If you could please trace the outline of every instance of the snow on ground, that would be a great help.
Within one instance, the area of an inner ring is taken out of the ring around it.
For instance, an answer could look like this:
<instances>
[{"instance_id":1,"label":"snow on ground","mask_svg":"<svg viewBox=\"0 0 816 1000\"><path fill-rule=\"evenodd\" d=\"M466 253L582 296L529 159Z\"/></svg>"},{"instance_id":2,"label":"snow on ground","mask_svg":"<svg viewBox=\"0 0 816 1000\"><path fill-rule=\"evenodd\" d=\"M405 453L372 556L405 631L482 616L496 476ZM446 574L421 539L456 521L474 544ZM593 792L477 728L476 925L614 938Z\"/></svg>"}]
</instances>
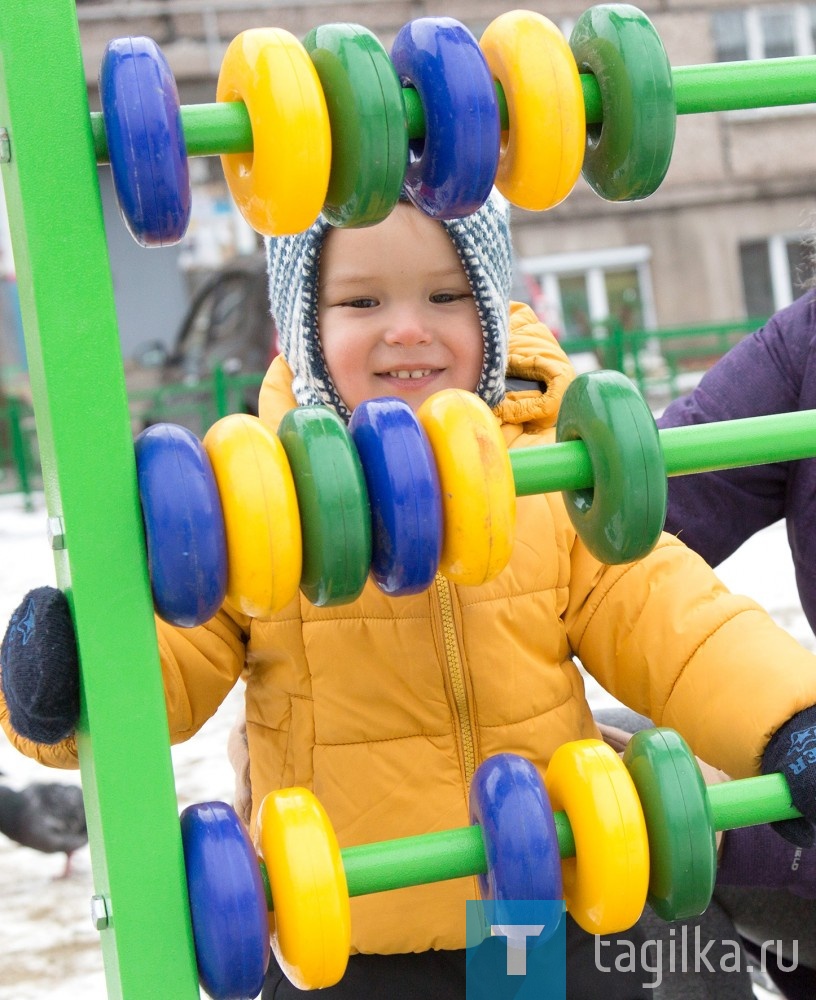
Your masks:
<instances>
[{"instance_id":1,"label":"snow on ground","mask_svg":"<svg viewBox=\"0 0 816 1000\"><path fill-rule=\"evenodd\" d=\"M62 856L48 856L17 846L0 835L0 1000L103 1000L106 994L98 937L90 922L89 902L93 889L88 847L74 857L74 872L69 879L54 881L63 869ZM763 604L788 631L809 648L816 648L816 642L799 607L784 528L780 523L756 536L717 572L733 590L748 594ZM0 496L0 632L27 589L55 581L53 563L46 537L46 512L41 497L32 512L25 512L18 496ZM237 690L196 737L185 745L172 749L180 803L220 798L231 801L232 776L225 752L226 739L240 696ZM79 773L50 771L18 754L0 733L0 768L11 787L21 787L28 782L54 780L79 782ZM588 678L588 686L593 704L610 704L610 698Z\"/></svg>"}]
</instances>

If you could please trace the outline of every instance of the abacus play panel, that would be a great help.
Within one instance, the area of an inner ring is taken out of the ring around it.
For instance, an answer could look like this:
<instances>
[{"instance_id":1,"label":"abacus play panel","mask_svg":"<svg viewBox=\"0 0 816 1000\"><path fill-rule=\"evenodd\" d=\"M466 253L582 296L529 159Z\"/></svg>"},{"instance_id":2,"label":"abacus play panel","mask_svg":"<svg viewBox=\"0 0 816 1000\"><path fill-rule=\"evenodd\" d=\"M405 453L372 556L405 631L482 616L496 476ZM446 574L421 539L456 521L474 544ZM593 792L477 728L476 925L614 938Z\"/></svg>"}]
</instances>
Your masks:
<instances>
[{"instance_id":1,"label":"abacus play panel","mask_svg":"<svg viewBox=\"0 0 816 1000\"><path fill-rule=\"evenodd\" d=\"M645 15L630 6L591 8L572 41L578 75L566 57L564 42L541 15L515 16L488 30L483 49L451 19L422 19L405 27L398 71L366 29L337 25L316 30L302 43L278 29L244 32L229 48L213 105L180 107L172 76L154 42L137 38L113 42L102 67L102 114L90 114L73 0L3 0L0 13L0 149L58 582L72 605L81 662L82 710L77 736L94 867L94 907L110 997L145 998L198 997L199 971L191 920L213 919L212 890L193 888L201 864L180 831L156 642L151 587L183 607L158 607L183 625L201 618L231 586L256 610L275 606L283 590L301 587L316 603L353 599L368 573L377 543L364 512L372 491L347 441L337 445L343 472L319 485L319 508L325 492L336 494L347 519L342 572L328 566L318 517L308 517L294 452L309 435L307 464L322 432L264 437L265 462L248 499L260 509L256 523L278 555L274 580L255 580L244 549L250 542L230 531L228 491L218 479L243 437L261 434L244 426L220 437L223 426L202 444L157 431L159 476L170 449L200 481L169 514L181 520L200 562L193 583L179 590L179 565L159 570L155 537L162 538L161 497L139 498L139 475L152 476L143 442L138 466L132 440L96 166L110 160L124 221L140 244L165 247L182 236L189 210L187 156L220 154L236 203L260 232L292 232L308 226L324 204L341 226L371 223L387 214L407 176L412 198L440 217L476 207L492 163L498 185L514 204L540 210L567 197L582 163L589 183L604 197L643 197L659 184L668 164L676 114L816 101L813 59L671 69ZM807 413L659 435L668 474L816 454ZM510 455L515 493L602 488L583 441L554 444L546 470L538 455ZM348 892L373 891L366 858L392 853L392 864L374 868L398 885L418 878L411 854L371 846L341 851ZM441 837L446 845L419 880L445 877L451 857L470 855L461 871L490 876L479 827ZM463 573L466 582L497 571L507 554L512 522L506 472L498 502L504 522ZM453 579L475 526L442 504L440 556ZM228 990L250 991L264 950L252 861L235 864L250 881L256 923L242 934L259 952L237 987L229 970ZM439 112L450 101L469 138L467 166L448 155ZM763 807L751 822L791 816L784 787L754 778ZM661 70L646 84L626 40L634 30L650 36L649 61ZM634 88L634 106L657 103L660 126L630 120L613 98ZM434 79L441 66L427 61L429 38L455 69L455 79ZM286 540L271 529L270 509L301 527ZM668 865L651 895L671 899L677 891ZM554 101L538 96L538 86L559 94L553 127L538 124ZM204 982L217 996L222 972L217 954ZM433 449L426 476L447 475L447 462ZM201 538L221 516L225 540ZM233 827L230 851L238 858L248 849ZM706 793L712 806L729 792L726 784ZM535 58L530 37L540 38L549 58ZM647 152L623 148L639 135ZM598 61L600 50L613 52L609 66ZM572 886L585 890L577 863ZM644 173L629 162L659 164ZM673 843L652 855L680 852ZM534 152L546 137L548 156ZM108 574L116 566L115 596Z\"/></svg>"},{"instance_id":2,"label":"abacus play panel","mask_svg":"<svg viewBox=\"0 0 816 1000\"><path fill-rule=\"evenodd\" d=\"M283 609L300 590L315 605L341 604L356 599L369 575L382 592L399 597L428 589L438 571L457 584L478 585L496 577L509 561L513 546L516 495L562 491L572 523L589 550L603 563L626 563L645 556L658 541L666 515L667 476L765 462L771 438L775 455L801 459L816 450L816 429L811 413L786 414L659 431L643 398L627 378L616 371L599 371L578 376L565 391L559 413L555 443L508 451L493 413L477 395L451 388L431 395L414 414L406 402L390 396L367 400L354 409L348 428L330 409L314 406L291 411L281 424L280 440L254 416L233 414L215 423L196 450L194 434L172 425L153 425L137 438L137 470L148 548L148 564L157 613L174 625L189 626L207 621L225 593L215 590L227 565L226 597L246 614L264 619ZM176 466L197 479L189 487L177 479ZM196 591L196 581L206 582L206 594ZM157 472L172 469L163 482Z\"/></svg>"},{"instance_id":3,"label":"abacus play panel","mask_svg":"<svg viewBox=\"0 0 816 1000\"><path fill-rule=\"evenodd\" d=\"M693 754L678 734L666 728L635 733L622 759L606 743L590 739L564 744L555 752L543 778L532 763L514 754L498 754L479 765L470 787L470 826L340 850L325 811L308 789L291 788L269 793L261 803L254 846L250 843L232 809L222 802L191 805L181 815L188 869L194 936L204 981L215 1000L243 1000L247 983L262 983L269 952L269 933L256 922L259 905L270 908L271 946L282 969L301 990L318 989L337 983L345 971L350 945L350 897L469 875L478 875L481 898L495 901L494 922L501 924L504 901L531 900L549 902L541 940L553 935L565 905L577 923L592 934L623 932L637 921L647 900L666 921L700 915L710 903L716 875L716 831L794 816L783 775L776 774L706 787Z\"/></svg>"},{"instance_id":4,"label":"abacus play panel","mask_svg":"<svg viewBox=\"0 0 816 1000\"><path fill-rule=\"evenodd\" d=\"M389 56L372 33L355 24L325 25L309 33L302 44L283 29L249 29L232 40L222 63L214 105L182 108L164 57L151 39L119 39L109 43L99 77L104 111L91 117L98 160L109 159L117 177L123 161L131 167L131 182L116 187L125 222L139 241L153 246L183 235L190 201L185 149L201 154L220 151L228 185L243 216L260 234L281 235L306 229L322 208L335 226L367 225L386 217L404 187L412 202L434 218L456 218L478 209L494 184L517 206L535 211L554 207L570 193L580 172L599 196L614 201L645 199L659 187L671 162L677 114L809 102L815 98L808 57L673 69L653 24L640 9L623 3L590 7L578 20L568 42L548 17L526 10L510 11L492 20L478 43L463 25L451 18L419 18L399 31ZM132 113L134 83L142 74L157 83L140 116ZM160 212L163 207L167 221L160 239L137 220ZM174 153L155 169L148 151L167 142ZM144 141L138 150L121 146L137 136Z\"/></svg>"}]
</instances>

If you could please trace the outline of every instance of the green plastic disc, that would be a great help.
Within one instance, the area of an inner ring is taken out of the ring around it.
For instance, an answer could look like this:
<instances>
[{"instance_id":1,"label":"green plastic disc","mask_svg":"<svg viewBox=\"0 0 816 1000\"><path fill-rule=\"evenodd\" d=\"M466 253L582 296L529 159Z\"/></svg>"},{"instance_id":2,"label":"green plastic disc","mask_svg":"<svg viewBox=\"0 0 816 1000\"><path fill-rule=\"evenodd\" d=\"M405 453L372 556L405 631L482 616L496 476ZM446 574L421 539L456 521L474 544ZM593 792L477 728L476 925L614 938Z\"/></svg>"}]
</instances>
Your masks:
<instances>
[{"instance_id":1,"label":"green plastic disc","mask_svg":"<svg viewBox=\"0 0 816 1000\"><path fill-rule=\"evenodd\" d=\"M564 394L557 421L556 436L558 441L582 440L586 446L593 471L593 488L563 492L568 513L575 528L588 549L601 561L610 564L631 562L646 555L656 544L665 522L667 499L667 478L659 434L652 414L638 390L627 377L617 371L598 371L577 376Z\"/></svg>"},{"instance_id":2,"label":"green plastic disc","mask_svg":"<svg viewBox=\"0 0 816 1000\"><path fill-rule=\"evenodd\" d=\"M662 919L670 921L698 916L708 907L713 893L717 866L716 832L706 787L695 757L681 736L671 729L642 730L633 736L622 757L638 792L646 823L650 856L649 904Z\"/></svg>"},{"instance_id":3,"label":"green plastic disc","mask_svg":"<svg viewBox=\"0 0 816 1000\"><path fill-rule=\"evenodd\" d=\"M322 25L309 32L304 41L323 88L328 109L332 141L332 160L328 190L323 212L335 227L356 227L374 224L387 216L398 201L408 161L408 129L401 84L388 54L375 35L362 26L348 23Z\"/></svg>"},{"instance_id":4,"label":"green plastic disc","mask_svg":"<svg viewBox=\"0 0 816 1000\"><path fill-rule=\"evenodd\" d=\"M676 108L671 66L665 49L651 21L640 9L627 4L601 4L589 8L578 18L570 38L570 45L580 73L592 73L597 80L602 100L602 124L587 126L587 147L582 170L584 178L603 199L614 201L645 199L657 189L665 177L672 155L676 126Z\"/></svg>"},{"instance_id":5,"label":"green plastic disc","mask_svg":"<svg viewBox=\"0 0 816 1000\"><path fill-rule=\"evenodd\" d=\"M352 602L359 596L365 584L371 564L371 514L362 466L345 424L335 412L325 407L310 406L292 409L282 419L278 433L291 467L301 518L303 565L300 588L305 597L315 606L326 606Z\"/></svg>"}]
</instances>

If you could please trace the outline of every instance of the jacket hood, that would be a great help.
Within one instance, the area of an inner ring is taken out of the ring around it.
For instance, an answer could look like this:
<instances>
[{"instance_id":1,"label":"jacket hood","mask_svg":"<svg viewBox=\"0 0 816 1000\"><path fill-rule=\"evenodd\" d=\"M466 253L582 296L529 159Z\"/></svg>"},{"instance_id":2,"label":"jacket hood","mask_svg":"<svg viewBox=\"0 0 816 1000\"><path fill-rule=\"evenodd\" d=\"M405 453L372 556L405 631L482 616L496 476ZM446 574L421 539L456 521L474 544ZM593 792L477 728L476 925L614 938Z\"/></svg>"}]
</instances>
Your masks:
<instances>
[{"instance_id":1,"label":"jacket hood","mask_svg":"<svg viewBox=\"0 0 816 1000\"><path fill-rule=\"evenodd\" d=\"M510 311L510 338L507 373L508 378L521 379L532 383L529 389L508 391L504 399L494 410L502 423L520 426L535 424L541 430L554 427L564 392L575 376L574 368L553 334L538 318L530 307L522 303L513 302Z\"/></svg>"}]
</instances>

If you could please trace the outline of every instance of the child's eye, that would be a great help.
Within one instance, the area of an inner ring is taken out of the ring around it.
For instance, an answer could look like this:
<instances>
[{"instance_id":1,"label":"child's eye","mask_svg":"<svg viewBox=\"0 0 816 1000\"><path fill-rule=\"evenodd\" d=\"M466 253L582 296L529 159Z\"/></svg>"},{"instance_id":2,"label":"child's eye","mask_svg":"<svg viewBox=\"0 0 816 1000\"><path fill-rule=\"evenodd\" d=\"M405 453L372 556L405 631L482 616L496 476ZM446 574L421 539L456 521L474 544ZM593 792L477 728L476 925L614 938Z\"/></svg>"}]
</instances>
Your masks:
<instances>
[{"instance_id":1,"label":"child's eye","mask_svg":"<svg viewBox=\"0 0 816 1000\"><path fill-rule=\"evenodd\" d=\"M379 304L376 299L369 297L358 297L343 301L341 305L345 307L359 309L365 309L374 307Z\"/></svg>"},{"instance_id":2,"label":"child's eye","mask_svg":"<svg viewBox=\"0 0 816 1000\"><path fill-rule=\"evenodd\" d=\"M439 292L430 295L430 302L437 304L443 304L461 301L471 297L471 292Z\"/></svg>"}]
</instances>

